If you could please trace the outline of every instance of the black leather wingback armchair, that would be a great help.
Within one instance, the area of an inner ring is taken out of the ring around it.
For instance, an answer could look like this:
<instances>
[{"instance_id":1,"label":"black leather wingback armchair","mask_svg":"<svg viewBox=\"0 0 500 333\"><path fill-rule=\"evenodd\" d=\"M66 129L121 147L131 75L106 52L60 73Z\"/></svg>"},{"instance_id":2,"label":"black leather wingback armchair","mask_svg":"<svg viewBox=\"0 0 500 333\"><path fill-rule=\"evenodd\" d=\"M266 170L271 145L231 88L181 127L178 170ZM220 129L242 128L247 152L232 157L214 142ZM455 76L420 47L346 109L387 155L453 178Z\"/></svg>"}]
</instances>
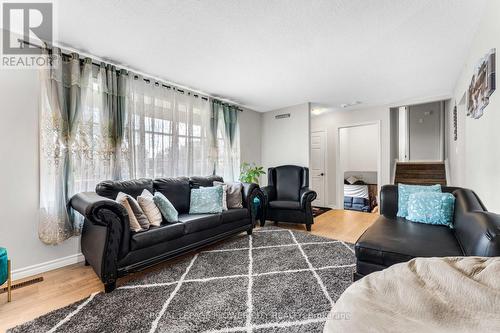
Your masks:
<instances>
[{"instance_id":1,"label":"black leather wingback armchair","mask_svg":"<svg viewBox=\"0 0 500 333\"><path fill-rule=\"evenodd\" d=\"M314 223L311 202L316 199L317 193L308 189L309 183L309 170L305 167L290 165L268 168L268 186L262 188L265 198L264 212L266 219L261 221L261 226L265 225L265 220L270 220L276 222L282 222L301 223L305 224L308 231L311 231L311 225Z\"/></svg>"}]
</instances>

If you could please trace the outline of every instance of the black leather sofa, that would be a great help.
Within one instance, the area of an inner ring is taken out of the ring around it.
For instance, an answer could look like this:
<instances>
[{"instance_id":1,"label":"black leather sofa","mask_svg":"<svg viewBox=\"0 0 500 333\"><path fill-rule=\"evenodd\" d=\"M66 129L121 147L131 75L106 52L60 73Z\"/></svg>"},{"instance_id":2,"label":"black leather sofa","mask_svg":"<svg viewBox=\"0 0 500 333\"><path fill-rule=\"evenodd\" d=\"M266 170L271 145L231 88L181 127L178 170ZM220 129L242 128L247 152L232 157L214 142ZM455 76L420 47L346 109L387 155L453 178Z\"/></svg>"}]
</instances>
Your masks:
<instances>
[{"instance_id":1,"label":"black leather sofa","mask_svg":"<svg viewBox=\"0 0 500 333\"><path fill-rule=\"evenodd\" d=\"M367 229L358 240L355 245L356 265L355 280L373 272L382 270L392 265L410 260L416 257L480 256L500 256L500 215L488 212L480 200L474 192L468 189L453 187L442 187L442 191L451 193L455 196L454 225L453 229L446 226L437 226L411 222L396 216L398 208L398 185L386 185L381 188L380 203L380 211L381 215L372 226Z\"/></svg>"},{"instance_id":2,"label":"black leather sofa","mask_svg":"<svg viewBox=\"0 0 500 333\"><path fill-rule=\"evenodd\" d=\"M251 204L254 197L260 192L257 184L243 183L242 195L244 209L230 209L219 214L203 214L189 215L191 189L201 186L212 186L213 181L223 181L219 176L207 177L144 179L121 181L104 181L97 185L96 192L79 193L71 198L69 205L85 217L81 238L81 249L87 265L91 265L104 284L106 293L115 289L117 279L131 272L138 271L163 261L210 244L232 235L245 231L251 235L255 218L252 214ZM175 223L164 222L160 227L152 227L148 230L137 233L130 231L127 211L114 200L120 191L135 197L139 196L145 188L152 193L159 191L167 197L179 212L179 222Z\"/></svg>"},{"instance_id":3,"label":"black leather sofa","mask_svg":"<svg viewBox=\"0 0 500 333\"><path fill-rule=\"evenodd\" d=\"M311 203L315 200L317 195L315 191L309 190L309 171L307 167L303 167L291 165L285 165L283 166L268 168L268 186L261 189L264 194L265 200L264 211L265 219L261 220L261 226L264 226L265 220L269 220L277 222L283 222L300 223L305 224L308 231L311 231L311 225L314 223Z\"/></svg>"}]
</instances>

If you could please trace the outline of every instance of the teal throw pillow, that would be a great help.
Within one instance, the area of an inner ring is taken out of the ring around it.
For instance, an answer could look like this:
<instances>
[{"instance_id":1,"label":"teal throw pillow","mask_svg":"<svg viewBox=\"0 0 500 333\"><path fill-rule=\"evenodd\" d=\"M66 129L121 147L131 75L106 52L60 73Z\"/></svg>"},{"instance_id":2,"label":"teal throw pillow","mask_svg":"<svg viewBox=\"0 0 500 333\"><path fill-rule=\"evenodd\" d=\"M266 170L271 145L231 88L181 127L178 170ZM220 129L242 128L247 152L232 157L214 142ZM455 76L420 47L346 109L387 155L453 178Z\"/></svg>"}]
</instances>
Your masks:
<instances>
[{"instance_id":1,"label":"teal throw pillow","mask_svg":"<svg viewBox=\"0 0 500 333\"><path fill-rule=\"evenodd\" d=\"M212 187L207 187L195 189L192 189L191 192L190 207L189 214L221 213L223 210L223 206L222 202L223 198L223 192L224 190L222 186L214 186Z\"/></svg>"},{"instance_id":2,"label":"teal throw pillow","mask_svg":"<svg viewBox=\"0 0 500 333\"><path fill-rule=\"evenodd\" d=\"M170 223L179 221L178 220L178 213L177 211L171 202L162 193L158 192L157 191L154 195L153 200L156 206L157 206L161 213L164 218Z\"/></svg>"},{"instance_id":3,"label":"teal throw pillow","mask_svg":"<svg viewBox=\"0 0 500 333\"><path fill-rule=\"evenodd\" d=\"M419 192L421 193L416 193L410 194L408 204L408 214L407 219L414 222L436 225L444 225L452 227L454 212L455 197L450 193Z\"/></svg>"},{"instance_id":4,"label":"teal throw pillow","mask_svg":"<svg viewBox=\"0 0 500 333\"><path fill-rule=\"evenodd\" d=\"M407 207L410 194L414 193L425 192L441 192L441 186L438 184L430 186L398 184L398 208L397 217L407 217L408 213Z\"/></svg>"}]
</instances>

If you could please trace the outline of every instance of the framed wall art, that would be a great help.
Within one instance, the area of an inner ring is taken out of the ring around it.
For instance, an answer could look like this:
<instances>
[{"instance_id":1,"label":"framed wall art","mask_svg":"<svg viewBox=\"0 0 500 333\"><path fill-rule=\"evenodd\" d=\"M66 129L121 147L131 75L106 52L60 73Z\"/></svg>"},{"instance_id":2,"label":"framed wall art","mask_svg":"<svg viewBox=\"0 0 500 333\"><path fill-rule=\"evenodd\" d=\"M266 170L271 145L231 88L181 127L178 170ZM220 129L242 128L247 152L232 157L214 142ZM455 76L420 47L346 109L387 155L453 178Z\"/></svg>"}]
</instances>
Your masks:
<instances>
[{"instance_id":1,"label":"framed wall art","mask_svg":"<svg viewBox=\"0 0 500 333\"><path fill-rule=\"evenodd\" d=\"M489 99L496 88L495 65L495 60L496 50L492 49L485 57L481 59L477 68L471 80L468 90L467 97L467 116L477 119L482 116L486 107L489 103Z\"/></svg>"}]
</instances>

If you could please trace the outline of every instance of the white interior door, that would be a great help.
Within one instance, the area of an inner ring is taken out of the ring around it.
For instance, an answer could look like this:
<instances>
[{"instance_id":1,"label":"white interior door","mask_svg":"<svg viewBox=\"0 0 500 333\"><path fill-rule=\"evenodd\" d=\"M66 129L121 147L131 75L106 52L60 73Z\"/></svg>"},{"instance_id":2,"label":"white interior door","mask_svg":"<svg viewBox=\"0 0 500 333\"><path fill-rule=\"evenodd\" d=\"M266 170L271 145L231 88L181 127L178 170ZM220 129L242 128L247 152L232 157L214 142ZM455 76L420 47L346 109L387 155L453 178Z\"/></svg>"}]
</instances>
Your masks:
<instances>
[{"instance_id":1,"label":"white interior door","mask_svg":"<svg viewBox=\"0 0 500 333\"><path fill-rule=\"evenodd\" d=\"M326 149L326 132L324 131L311 132L311 160L310 167L311 189L317 192L317 197L313 204L313 205L318 206L325 206L325 171Z\"/></svg>"}]
</instances>

